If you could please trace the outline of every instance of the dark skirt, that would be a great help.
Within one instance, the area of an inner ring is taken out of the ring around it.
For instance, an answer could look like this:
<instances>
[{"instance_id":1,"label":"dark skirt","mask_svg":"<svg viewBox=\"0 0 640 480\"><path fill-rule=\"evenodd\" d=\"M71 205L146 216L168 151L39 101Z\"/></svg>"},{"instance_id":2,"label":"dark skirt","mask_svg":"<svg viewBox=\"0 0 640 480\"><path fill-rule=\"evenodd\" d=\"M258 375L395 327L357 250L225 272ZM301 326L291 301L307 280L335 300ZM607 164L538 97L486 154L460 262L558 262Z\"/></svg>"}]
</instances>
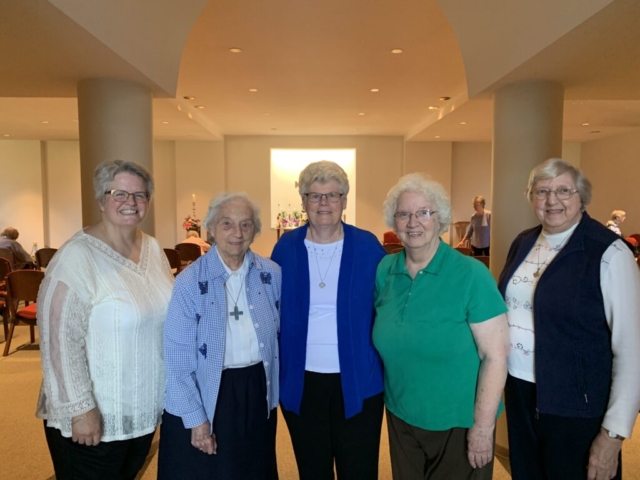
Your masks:
<instances>
[{"instance_id":1,"label":"dark skirt","mask_svg":"<svg viewBox=\"0 0 640 480\"><path fill-rule=\"evenodd\" d=\"M217 454L209 455L200 451L191 445L191 430L185 428L181 418L164 411L160 434L160 440L158 462L158 480L173 480L185 478L196 480L234 480L241 479L270 480L277 479L275 444L277 413L275 408L270 411L268 417L266 380L263 363L248 367L223 370L213 425L213 432L216 436Z\"/></svg>"}]
</instances>

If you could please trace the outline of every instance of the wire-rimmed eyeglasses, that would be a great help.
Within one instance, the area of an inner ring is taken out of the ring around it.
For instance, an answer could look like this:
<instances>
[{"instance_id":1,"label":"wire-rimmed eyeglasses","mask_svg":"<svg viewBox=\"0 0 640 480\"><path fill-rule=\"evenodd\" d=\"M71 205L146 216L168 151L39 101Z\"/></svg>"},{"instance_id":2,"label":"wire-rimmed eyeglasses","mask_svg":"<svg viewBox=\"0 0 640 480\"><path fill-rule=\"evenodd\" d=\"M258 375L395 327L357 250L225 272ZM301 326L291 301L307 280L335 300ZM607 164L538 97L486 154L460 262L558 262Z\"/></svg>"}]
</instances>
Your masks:
<instances>
[{"instance_id":1,"label":"wire-rimmed eyeglasses","mask_svg":"<svg viewBox=\"0 0 640 480\"><path fill-rule=\"evenodd\" d=\"M127 201L132 195L136 203L144 203L148 201L151 195L147 192L136 192L130 193L126 191L113 189L105 192L105 195L110 195L114 201L119 203L123 203Z\"/></svg>"},{"instance_id":2,"label":"wire-rimmed eyeglasses","mask_svg":"<svg viewBox=\"0 0 640 480\"><path fill-rule=\"evenodd\" d=\"M567 200L571 198L578 190L567 187L560 187L555 190L552 190L548 188L541 188L535 189L532 193L535 198L539 200L545 200L549 197L551 193L554 193L557 199L562 200Z\"/></svg>"},{"instance_id":3,"label":"wire-rimmed eyeglasses","mask_svg":"<svg viewBox=\"0 0 640 480\"><path fill-rule=\"evenodd\" d=\"M432 211L427 209L425 210L419 210L414 213L400 211L393 214L396 221L403 223L409 222L411 217L415 216L416 220L420 221L429 219L432 215L437 213L437 211Z\"/></svg>"},{"instance_id":4,"label":"wire-rimmed eyeglasses","mask_svg":"<svg viewBox=\"0 0 640 480\"><path fill-rule=\"evenodd\" d=\"M334 192L323 194L318 193L314 192L310 192L305 194L309 202L314 203L319 203L324 196L329 203L336 203L340 200L343 195L342 193Z\"/></svg>"}]
</instances>

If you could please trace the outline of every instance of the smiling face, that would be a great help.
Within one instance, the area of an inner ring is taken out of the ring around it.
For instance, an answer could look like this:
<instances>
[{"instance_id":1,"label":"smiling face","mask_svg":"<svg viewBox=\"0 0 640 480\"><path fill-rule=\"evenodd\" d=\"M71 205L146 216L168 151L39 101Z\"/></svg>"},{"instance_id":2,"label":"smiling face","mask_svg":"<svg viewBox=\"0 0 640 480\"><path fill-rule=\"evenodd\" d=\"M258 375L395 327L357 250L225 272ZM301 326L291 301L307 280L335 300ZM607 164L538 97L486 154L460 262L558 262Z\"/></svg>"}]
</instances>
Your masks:
<instances>
[{"instance_id":1,"label":"smiling face","mask_svg":"<svg viewBox=\"0 0 640 480\"><path fill-rule=\"evenodd\" d=\"M532 193L531 202L533 210L535 214L541 222L544 230L550 233L560 233L566 231L580 220L582 214L581 209L582 204L580 198L579 192L575 192L568 200L559 200L554 193L550 193L546 199L537 199L534 192ZM577 188L570 174L567 172L552 179L539 180L531 191L535 192L541 188L548 189L553 191L563 187L576 190Z\"/></svg>"},{"instance_id":2,"label":"smiling face","mask_svg":"<svg viewBox=\"0 0 640 480\"><path fill-rule=\"evenodd\" d=\"M99 204L102 215L103 221L119 227L136 227L144 218L148 210L149 205L149 201L138 202L134 199L133 195L129 195L127 200L121 203L115 201L108 193ZM146 192L146 186L144 180L140 177L134 174L128 173L121 173L116 175L113 181L109 185L108 190L122 190L129 193Z\"/></svg>"},{"instance_id":3,"label":"smiling face","mask_svg":"<svg viewBox=\"0 0 640 480\"><path fill-rule=\"evenodd\" d=\"M408 221L402 221L395 218L395 229L402 242L407 250L431 250L436 251L439 244L439 225L437 212L429 218L417 220L415 215L411 215ZM421 210L432 210L433 208L430 202L421 193L413 192L404 192L398 198L396 208L396 213L403 212L414 213Z\"/></svg>"},{"instance_id":4,"label":"smiling face","mask_svg":"<svg viewBox=\"0 0 640 480\"><path fill-rule=\"evenodd\" d=\"M307 196L303 194L303 207L307 214L309 219L309 223L315 227L335 225L339 224L341 220L343 212L347 204L347 198L343 195L337 203L331 203L325 195L318 203L310 202ZM341 192L340 185L335 181L331 181L326 183L315 182L310 185L307 193L315 193L324 194Z\"/></svg>"},{"instance_id":5,"label":"smiling face","mask_svg":"<svg viewBox=\"0 0 640 480\"><path fill-rule=\"evenodd\" d=\"M235 269L239 268L244 260L244 256L253 240L255 232L255 226L253 220L253 210L248 202L242 199L234 199L225 204L221 209L216 219L212 233L215 239L218 251L223 260L230 268Z\"/></svg>"}]
</instances>

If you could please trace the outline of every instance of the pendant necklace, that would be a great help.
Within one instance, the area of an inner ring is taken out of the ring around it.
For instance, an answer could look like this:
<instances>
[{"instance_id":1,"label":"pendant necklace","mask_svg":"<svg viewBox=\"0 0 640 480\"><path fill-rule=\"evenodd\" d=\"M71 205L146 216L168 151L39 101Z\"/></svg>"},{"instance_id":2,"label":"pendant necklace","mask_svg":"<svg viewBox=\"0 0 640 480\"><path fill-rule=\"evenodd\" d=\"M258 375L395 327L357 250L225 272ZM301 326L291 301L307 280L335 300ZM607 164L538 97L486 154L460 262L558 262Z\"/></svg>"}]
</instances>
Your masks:
<instances>
[{"instance_id":1,"label":"pendant necklace","mask_svg":"<svg viewBox=\"0 0 640 480\"><path fill-rule=\"evenodd\" d=\"M239 321L241 315L243 315L243 311L240 311L237 304L238 304L239 298L242 292L244 281L244 275L237 295L235 300L234 300L230 291L227 286L227 282L224 283L224 287L229 297L234 303L234 309L228 313L230 317L234 317L236 321Z\"/></svg>"},{"instance_id":2,"label":"pendant necklace","mask_svg":"<svg viewBox=\"0 0 640 480\"><path fill-rule=\"evenodd\" d=\"M324 277L322 274L319 265L317 251L315 246L315 242L313 240L313 234L310 229L311 242L313 247L315 260L318 272L320 279L319 287L324 289L326 285L324 280L327 276L333 259L338 247L339 239L337 243L331 256L329 264L325 272Z\"/></svg>"},{"instance_id":3,"label":"pendant necklace","mask_svg":"<svg viewBox=\"0 0 640 480\"><path fill-rule=\"evenodd\" d=\"M538 279L541 275L540 271L544 265L549 265L546 263L549 258L548 256L543 262L540 262L540 251L543 245L538 243L538 252L536 266L537 264L537 270L533 274L534 278ZM555 247L552 247L552 249L559 251L563 248L565 243L566 243L573 232L572 230L562 241L562 242ZM552 246L549 244L550 248ZM554 256L553 258L555 258L555 254Z\"/></svg>"}]
</instances>

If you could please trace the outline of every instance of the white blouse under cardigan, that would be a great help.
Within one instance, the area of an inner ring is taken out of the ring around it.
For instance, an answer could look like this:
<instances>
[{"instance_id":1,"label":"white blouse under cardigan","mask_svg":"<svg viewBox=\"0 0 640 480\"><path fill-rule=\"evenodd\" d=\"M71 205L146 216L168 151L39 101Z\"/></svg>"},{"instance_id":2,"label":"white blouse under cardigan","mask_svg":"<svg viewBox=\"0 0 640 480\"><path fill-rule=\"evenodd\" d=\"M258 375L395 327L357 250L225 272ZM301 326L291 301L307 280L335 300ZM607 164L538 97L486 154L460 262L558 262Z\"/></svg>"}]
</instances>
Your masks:
<instances>
[{"instance_id":1,"label":"white blouse under cardigan","mask_svg":"<svg viewBox=\"0 0 640 480\"><path fill-rule=\"evenodd\" d=\"M47 419L47 426L59 429L65 437L71 437L71 419L98 406L103 420L103 441L125 440L153 432L160 421L163 408L165 381L162 340L164 322L172 290L173 278L166 256L156 240L144 233L139 264L126 259L102 241L81 231L64 244L49 265L38 295L38 321L43 377L36 417Z\"/></svg>"}]
</instances>

